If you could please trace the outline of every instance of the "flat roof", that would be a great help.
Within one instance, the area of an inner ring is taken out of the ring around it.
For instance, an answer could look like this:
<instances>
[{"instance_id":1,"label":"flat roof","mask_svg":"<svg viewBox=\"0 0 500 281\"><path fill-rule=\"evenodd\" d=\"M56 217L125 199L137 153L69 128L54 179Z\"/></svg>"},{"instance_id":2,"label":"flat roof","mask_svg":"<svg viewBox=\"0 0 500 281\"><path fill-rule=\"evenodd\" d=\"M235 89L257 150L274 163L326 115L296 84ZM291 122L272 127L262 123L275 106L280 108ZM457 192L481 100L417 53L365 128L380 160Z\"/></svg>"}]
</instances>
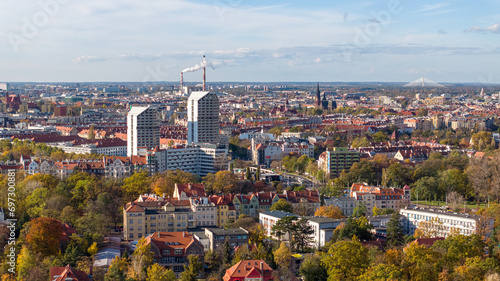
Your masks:
<instances>
[{"instance_id":1,"label":"flat roof","mask_svg":"<svg viewBox=\"0 0 500 281\"><path fill-rule=\"evenodd\" d=\"M445 210L419 207L405 207L404 209L400 209L400 211L421 212L429 214L447 216L462 218L467 219L475 220L479 218L478 216L472 214L451 212Z\"/></svg>"},{"instance_id":2,"label":"flat roof","mask_svg":"<svg viewBox=\"0 0 500 281\"><path fill-rule=\"evenodd\" d=\"M239 234L248 234L248 231L245 230L241 228L231 229L225 229L216 228L212 229L209 229L209 231L217 235L222 235Z\"/></svg>"}]
</instances>

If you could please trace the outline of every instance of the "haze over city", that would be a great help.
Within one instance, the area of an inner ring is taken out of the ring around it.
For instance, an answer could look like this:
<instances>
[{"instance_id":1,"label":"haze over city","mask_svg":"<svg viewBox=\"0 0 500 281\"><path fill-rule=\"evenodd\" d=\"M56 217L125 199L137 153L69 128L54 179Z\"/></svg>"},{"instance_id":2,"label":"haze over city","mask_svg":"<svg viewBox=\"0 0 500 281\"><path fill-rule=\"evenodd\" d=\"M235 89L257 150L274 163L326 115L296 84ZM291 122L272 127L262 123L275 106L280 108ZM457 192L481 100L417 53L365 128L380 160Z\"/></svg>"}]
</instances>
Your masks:
<instances>
[{"instance_id":1,"label":"haze over city","mask_svg":"<svg viewBox=\"0 0 500 281\"><path fill-rule=\"evenodd\" d=\"M57 0L33 1L19 5L18 1L8 0L0 2L0 22L1 26L0 55L3 59L0 68L0 80L7 82L34 81L38 82L125 81L178 81L181 70L199 63L203 54L216 67L208 71L208 81L263 81L353 81L409 82L423 76L438 82L500 83L500 75L497 64L500 58L498 43L500 32L499 2L490 0L474 1L327 1L254 1L232 0L198 1L117 1L103 0L77 1ZM200 74L185 74L186 82L200 81Z\"/></svg>"}]
</instances>

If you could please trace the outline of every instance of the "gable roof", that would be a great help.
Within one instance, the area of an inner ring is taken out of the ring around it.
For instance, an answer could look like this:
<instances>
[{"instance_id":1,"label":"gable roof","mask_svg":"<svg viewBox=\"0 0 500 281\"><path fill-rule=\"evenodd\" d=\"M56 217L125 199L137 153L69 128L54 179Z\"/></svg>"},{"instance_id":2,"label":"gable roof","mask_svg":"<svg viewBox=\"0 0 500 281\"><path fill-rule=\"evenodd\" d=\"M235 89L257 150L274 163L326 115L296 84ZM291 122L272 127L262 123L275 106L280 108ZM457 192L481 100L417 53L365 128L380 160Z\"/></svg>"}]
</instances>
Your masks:
<instances>
[{"instance_id":1,"label":"gable roof","mask_svg":"<svg viewBox=\"0 0 500 281\"><path fill-rule=\"evenodd\" d=\"M239 262L227 270L223 280L228 280L231 278L238 278L253 277L251 278L260 277L269 277L273 275L273 270L262 260L244 260Z\"/></svg>"},{"instance_id":2,"label":"gable roof","mask_svg":"<svg viewBox=\"0 0 500 281\"><path fill-rule=\"evenodd\" d=\"M50 270L50 280L55 281L73 280L74 281L90 281L89 275L82 271L74 269L68 264L66 267L51 267Z\"/></svg>"}]
</instances>

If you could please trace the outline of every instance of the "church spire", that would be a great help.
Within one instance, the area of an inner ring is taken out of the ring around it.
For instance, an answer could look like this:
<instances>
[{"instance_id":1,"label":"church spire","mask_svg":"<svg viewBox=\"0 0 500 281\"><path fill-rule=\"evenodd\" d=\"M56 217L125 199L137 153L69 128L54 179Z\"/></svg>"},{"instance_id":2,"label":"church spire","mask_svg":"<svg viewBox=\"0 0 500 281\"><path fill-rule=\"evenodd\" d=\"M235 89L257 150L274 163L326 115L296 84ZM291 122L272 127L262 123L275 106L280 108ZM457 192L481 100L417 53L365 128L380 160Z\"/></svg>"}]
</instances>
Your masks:
<instances>
[{"instance_id":1,"label":"church spire","mask_svg":"<svg viewBox=\"0 0 500 281\"><path fill-rule=\"evenodd\" d=\"M316 99L316 106L319 107L321 106L321 98L320 94L319 81L317 84Z\"/></svg>"}]
</instances>

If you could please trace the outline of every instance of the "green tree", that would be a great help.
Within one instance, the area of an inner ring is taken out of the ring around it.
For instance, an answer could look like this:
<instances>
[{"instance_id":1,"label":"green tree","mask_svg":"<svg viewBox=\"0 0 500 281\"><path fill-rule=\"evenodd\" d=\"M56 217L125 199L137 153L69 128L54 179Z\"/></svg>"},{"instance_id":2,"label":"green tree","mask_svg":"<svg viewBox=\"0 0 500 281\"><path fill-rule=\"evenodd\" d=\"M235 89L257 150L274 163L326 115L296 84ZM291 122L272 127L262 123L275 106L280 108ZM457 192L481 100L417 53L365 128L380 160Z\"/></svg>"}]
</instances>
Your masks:
<instances>
[{"instance_id":1,"label":"green tree","mask_svg":"<svg viewBox=\"0 0 500 281\"><path fill-rule=\"evenodd\" d=\"M271 206L270 210L273 211L278 211L289 212L289 213L293 212L293 210L292 205L285 200L286 199L281 198L275 203Z\"/></svg>"},{"instance_id":2,"label":"green tree","mask_svg":"<svg viewBox=\"0 0 500 281\"><path fill-rule=\"evenodd\" d=\"M228 171L220 171L214 174L210 173L202 179L204 184L206 193L211 194L227 194L236 192L238 182L239 182L238 176Z\"/></svg>"},{"instance_id":3,"label":"green tree","mask_svg":"<svg viewBox=\"0 0 500 281\"><path fill-rule=\"evenodd\" d=\"M332 240L334 241L338 241L346 239L351 239L355 236L362 240L367 240L371 239L372 235L370 231L373 227L369 222L366 217L361 217L357 218L349 217L346 221L346 223L340 225L334 230Z\"/></svg>"},{"instance_id":4,"label":"green tree","mask_svg":"<svg viewBox=\"0 0 500 281\"><path fill-rule=\"evenodd\" d=\"M386 241L389 246L399 246L403 244L404 240L404 234L402 225L400 219L400 215L397 213L393 213L388 223L387 224L387 236Z\"/></svg>"},{"instance_id":5,"label":"green tree","mask_svg":"<svg viewBox=\"0 0 500 281\"><path fill-rule=\"evenodd\" d=\"M328 277L328 273L325 266L321 261L321 257L318 255L306 254L304 260L302 263L300 268L300 272L304 279L304 281L327 281Z\"/></svg>"},{"instance_id":6,"label":"green tree","mask_svg":"<svg viewBox=\"0 0 500 281\"><path fill-rule=\"evenodd\" d=\"M271 229L271 234L277 237L281 240L281 237L288 234L289 239L292 234L292 232L294 228L294 221L298 218L295 216L285 216L280 219L276 222Z\"/></svg>"},{"instance_id":7,"label":"green tree","mask_svg":"<svg viewBox=\"0 0 500 281\"><path fill-rule=\"evenodd\" d=\"M298 252L304 252L304 249L312 242L311 237L314 233L314 230L312 226L308 224L308 220L306 218L302 217L293 225L292 230L292 249L293 249Z\"/></svg>"},{"instance_id":8,"label":"green tree","mask_svg":"<svg viewBox=\"0 0 500 281\"><path fill-rule=\"evenodd\" d=\"M372 135L373 141L376 142L384 142L389 140L389 139L388 135L384 132L382 131L378 131L378 132Z\"/></svg>"},{"instance_id":9,"label":"green tree","mask_svg":"<svg viewBox=\"0 0 500 281\"><path fill-rule=\"evenodd\" d=\"M105 281L125 281L127 280L126 271L129 265L129 259L124 257L120 257L116 256L112 261L107 273L106 273L105 277Z\"/></svg>"},{"instance_id":10,"label":"green tree","mask_svg":"<svg viewBox=\"0 0 500 281\"><path fill-rule=\"evenodd\" d=\"M35 253L31 252L28 248L23 246L19 255L17 259L17 268L18 280L28 280L29 272L30 274L30 269L36 266L37 262L36 261Z\"/></svg>"},{"instance_id":11,"label":"green tree","mask_svg":"<svg viewBox=\"0 0 500 281\"><path fill-rule=\"evenodd\" d=\"M159 196L172 196L175 188L175 184L179 184L198 183L200 178L194 174L177 169L178 170L170 170L154 175L151 181L151 189Z\"/></svg>"},{"instance_id":12,"label":"green tree","mask_svg":"<svg viewBox=\"0 0 500 281\"><path fill-rule=\"evenodd\" d=\"M172 270L168 269L168 270L156 263L152 264L147 270L147 277L146 281L176 281L177 279L174 272Z\"/></svg>"},{"instance_id":13,"label":"green tree","mask_svg":"<svg viewBox=\"0 0 500 281\"><path fill-rule=\"evenodd\" d=\"M86 137L90 140L94 140L95 138L94 125L91 125L88 131L88 136Z\"/></svg>"},{"instance_id":14,"label":"green tree","mask_svg":"<svg viewBox=\"0 0 500 281\"><path fill-rule=\"evenodd\" d=\"M353 237L352 241L340 241L335 243L330 246L327 253L323 258L323 263L326 267L329 276L328 281L341 280L355 280L365 272L369 266L368 249L364 248L357 238Z\"/></svg>"},{"instance_id":15,"label":"green tree","mask_svg":"<svg viewBox=\"0 0 500 281\"><path fill-rule=\"evenodd\" d=\"M202 265L199 260L198 256L193 255L189 255L188 258L188 265L184 265L184 270L181 274L180 279L180 281L196 281L199 274L202 268Z\"/></svg>"},{"instance_id":16,"label":"green tree","mask_svg":"<svg viewBox=\"0 0 500 281\"><path fill-rule=\"evenodd\" d=\"M474 235L466 236L462 235L450 236L445 239L446 240L438 241L431 248L435 250L444 253L443 260L446 267L451 270L455 267L460 265L464 263L467 258L478 257L482 257L484 252L485 244L480 236L476 234L472 234Z\"/></svg>"},{"instance_id":17,"label":"green tree","mask_svg":"<svg viewBox=\"0 0 500 281\"><path fill-rule=\"evenodd\" d=\"M415 241L405 248L404 253L404 257L402 262L402 266L405 276L407 280L415 280L419 281L432 280L437 280L440 269L440 263L439 265L440 254L425 246L421 245Z\"/></svg>"},{"instance_id":18,"label":"green tree","mask_svg":"<svg viewBox=\"0 0 500 281\"><path fill-rule=\"evenodd\" d=\"M260 180L261 170L260 165L258 165L257 168L255 175L255 181L259 181Z\"/></svg>"},{"instance_id":19,"label":"green tree","mask_svg":"<svg viewBox=\"0 0 500 281\"><path fill-rule=\"evenodd\" d=\"M359 280L364 281L392 280L405 280L403 277L403 273L402 269L398 266L393 264L378 264L369 269L366 273L360 276Z\"/></svg>"},{"instance_id":20,"label":"green tree","mask_svg":"<svg viewBox=\"0 0 500 281\"><path fill-rule=\"evenodd\" d=\"M145 171L141 173L136 173L129 177L124 180L122 188L124 200L128 202L132 201L138 198L139 195L150 193L150 179Z\"/></svg>"}]
</instances>

